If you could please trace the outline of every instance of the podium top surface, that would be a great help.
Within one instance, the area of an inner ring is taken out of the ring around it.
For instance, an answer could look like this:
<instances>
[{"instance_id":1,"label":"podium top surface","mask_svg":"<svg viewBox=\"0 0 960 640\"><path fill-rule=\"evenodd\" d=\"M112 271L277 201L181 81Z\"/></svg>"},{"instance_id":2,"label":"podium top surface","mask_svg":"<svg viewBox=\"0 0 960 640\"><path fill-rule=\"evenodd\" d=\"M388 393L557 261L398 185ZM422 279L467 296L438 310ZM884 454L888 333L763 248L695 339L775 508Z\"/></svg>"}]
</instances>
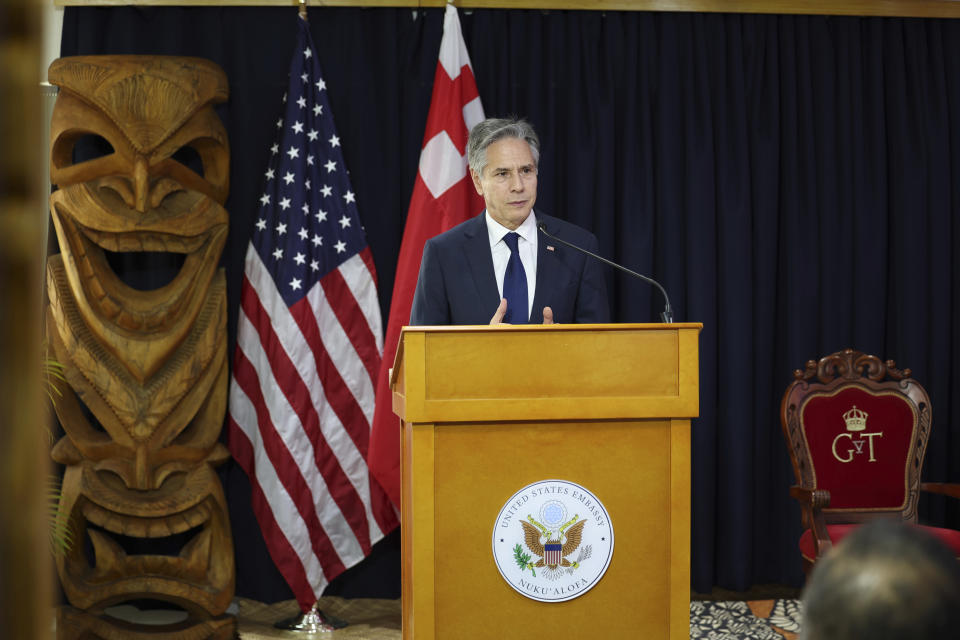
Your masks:
<instances>
[{"instance_id":1,"label":"podium top surface","mask_svg":"<svg viewBox=\"0 0 960 640\"><path fill-rule=\"evenodd\" d=\"M698 336L702 323L674 323L612 324L415 326L403 327L390 380L394 411L408 422L662 418L691 418L699 414Z\"/></svg>"}]
</instances>

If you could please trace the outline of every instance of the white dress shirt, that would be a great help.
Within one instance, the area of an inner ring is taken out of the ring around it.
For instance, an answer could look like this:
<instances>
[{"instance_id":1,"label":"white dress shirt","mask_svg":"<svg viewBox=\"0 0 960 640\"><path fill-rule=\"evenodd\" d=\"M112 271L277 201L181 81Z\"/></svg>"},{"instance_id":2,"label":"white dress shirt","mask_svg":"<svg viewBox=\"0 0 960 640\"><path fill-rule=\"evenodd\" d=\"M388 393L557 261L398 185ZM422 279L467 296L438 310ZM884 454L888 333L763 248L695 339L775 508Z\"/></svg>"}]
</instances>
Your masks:
<instances>
[{"instance_id":1,"label":"white dress shirt","mask_svg":"<svg viewBox=\"0 0 960 640\"><path fill-rule=\"evenodd\" d=\"M531 211L527 218L515 231L519 235L518 246L519 255L524 268L527 281L528 299L528 317L532 316L533 302L535 293L538 238L535 213ZM502 300L504 278L511 251L503 239L505 235L512 231L496 221L485 210L485 215L498 290Z\"/></svg>"}]
</instances>

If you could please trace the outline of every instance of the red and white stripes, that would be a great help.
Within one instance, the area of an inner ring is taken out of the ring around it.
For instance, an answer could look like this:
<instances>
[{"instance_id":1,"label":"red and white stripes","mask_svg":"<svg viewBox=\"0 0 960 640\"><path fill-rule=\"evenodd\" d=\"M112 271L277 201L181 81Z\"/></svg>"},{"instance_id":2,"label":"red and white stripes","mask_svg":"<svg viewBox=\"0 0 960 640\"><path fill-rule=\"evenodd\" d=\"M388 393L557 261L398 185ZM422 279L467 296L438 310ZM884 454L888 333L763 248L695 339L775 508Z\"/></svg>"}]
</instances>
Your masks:
<instances>
[{"instance_id":1,"label":"red and white stripes","mask_svg":"<svg viewBox=\"0 0 960 640\"><path fill-rule=\"evenodd\" d=\"M304 298L287 308L258 253L251 247L247 254L230 394L230 448L252 481L255 509L272 555L275 548L291 548L301 567L287 567L304 590L309 585L309 596L294 589L299 600L319 597L328 581L369 554L371 545L397 523L381 497L374 497L366 464L370 425L374 409L373 375L379 368L381 341L375 282L363 252L352 257L319 281ZM273 556L279 567L290 562Z\"/></svg>"}]
</instances>

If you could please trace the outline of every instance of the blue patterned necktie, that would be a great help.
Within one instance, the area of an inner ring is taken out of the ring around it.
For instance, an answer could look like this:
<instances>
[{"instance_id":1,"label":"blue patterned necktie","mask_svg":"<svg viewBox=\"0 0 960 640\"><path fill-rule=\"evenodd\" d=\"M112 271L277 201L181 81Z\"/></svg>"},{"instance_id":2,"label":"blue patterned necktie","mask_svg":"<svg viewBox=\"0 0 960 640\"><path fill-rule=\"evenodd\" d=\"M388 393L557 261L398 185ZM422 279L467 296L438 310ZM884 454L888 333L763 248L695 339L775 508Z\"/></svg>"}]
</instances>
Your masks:
<instances>
[{"instance_id":1,"label":"blue patterned necktie","mask_svg":"<svg viewBox=\"0 0 960 640\"><path fill-rule=\"evenodd\" d=\"M512 324L528 324L528 300L527 279L524 268L519 255L518 246L519 235L515 232L511 232L502 237L510 250L511 254L506 268L503 285L503 296L507 301L507 311L503 321Z\"/></svg>"}]
</instances>

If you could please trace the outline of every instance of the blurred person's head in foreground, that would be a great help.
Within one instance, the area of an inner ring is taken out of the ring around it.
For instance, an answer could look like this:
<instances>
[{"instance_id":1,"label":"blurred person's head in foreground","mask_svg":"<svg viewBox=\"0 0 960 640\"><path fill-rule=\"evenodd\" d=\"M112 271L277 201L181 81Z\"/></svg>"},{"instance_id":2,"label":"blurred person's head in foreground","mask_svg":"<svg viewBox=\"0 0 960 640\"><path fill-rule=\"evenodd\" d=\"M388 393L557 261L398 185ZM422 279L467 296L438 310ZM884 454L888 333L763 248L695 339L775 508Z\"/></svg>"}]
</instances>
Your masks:
<instances>
[{"instance_id":1,"label":"blurred person's head in foreground","mask_svg":"<svg viewBox=\"0 0 960 640\"><path fill-rule=\"evenodd\" d=\"M920 528L893 521L875 521L860 527L845 538L816 564L803 593L804 613L801 640L915 640L960 638L960 562L944 544Z\"/></svg>"}]
</instances>

